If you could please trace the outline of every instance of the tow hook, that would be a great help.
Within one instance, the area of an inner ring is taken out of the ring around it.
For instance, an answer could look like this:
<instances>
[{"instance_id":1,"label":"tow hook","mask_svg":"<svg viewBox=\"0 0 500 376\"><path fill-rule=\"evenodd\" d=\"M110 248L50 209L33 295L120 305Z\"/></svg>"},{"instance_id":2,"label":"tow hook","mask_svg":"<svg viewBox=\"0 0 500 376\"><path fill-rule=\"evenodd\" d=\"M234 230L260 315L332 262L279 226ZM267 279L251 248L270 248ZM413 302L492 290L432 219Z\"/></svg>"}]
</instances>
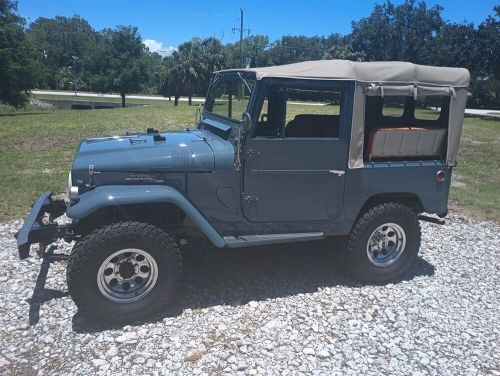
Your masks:
<instances>
[{"instance_id":1,"label":"tow hook","mask_svg":"<svg viewBox=\"0 0 500 376\"><path fill-rule=\"evenodd\" d=\"M419 220L428 222L440 225L444 225L446 220L437 218L424 215L419 215L418 218Z\"/></svg>"}]
</instances>

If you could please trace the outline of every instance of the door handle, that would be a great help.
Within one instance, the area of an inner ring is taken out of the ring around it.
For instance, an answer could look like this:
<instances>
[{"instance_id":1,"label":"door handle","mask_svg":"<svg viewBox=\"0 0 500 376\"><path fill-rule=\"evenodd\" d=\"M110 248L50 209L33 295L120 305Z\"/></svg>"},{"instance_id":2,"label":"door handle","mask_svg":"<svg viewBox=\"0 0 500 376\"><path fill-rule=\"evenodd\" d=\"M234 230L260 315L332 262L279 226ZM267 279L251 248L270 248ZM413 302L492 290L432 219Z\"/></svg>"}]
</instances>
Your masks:
<instances>
[{"instance_id":1,"label":"door handle","mask_svg":"<svg viewBox=\"0 0 500 376\"><path fill-rule=\"evenodd\" d=\"M345 171L341 170L329 170L329 173L332 174L339 176L339 177L345 174Z\"/></svg>"}]
</instances>

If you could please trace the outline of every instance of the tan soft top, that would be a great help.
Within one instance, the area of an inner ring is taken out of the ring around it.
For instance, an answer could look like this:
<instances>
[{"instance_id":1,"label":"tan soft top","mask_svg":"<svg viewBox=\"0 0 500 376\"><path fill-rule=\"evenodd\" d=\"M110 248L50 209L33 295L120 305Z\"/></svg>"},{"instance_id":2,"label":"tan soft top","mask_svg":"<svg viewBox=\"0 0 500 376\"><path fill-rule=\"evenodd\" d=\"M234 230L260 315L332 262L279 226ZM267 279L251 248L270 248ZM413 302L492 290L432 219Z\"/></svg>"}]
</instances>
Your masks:
<instances>
[{"instance_id":1,"label":"tan soft top","mask_svg":"<svg viewBox=\"0 0 500 376\"><path fill-rule=\"evenodd\" d=\"M327 79L350 80L372 83L415 84L460 87L468 87L470 79L470 75L467 69L457 68L426 66L403 62L354 62L346 60L315 60L285 65L257 68L223 70L219 72L237 71L254 72L259 80L265 77L281 77L315 79Z\"/></svg>"}]
</instances>

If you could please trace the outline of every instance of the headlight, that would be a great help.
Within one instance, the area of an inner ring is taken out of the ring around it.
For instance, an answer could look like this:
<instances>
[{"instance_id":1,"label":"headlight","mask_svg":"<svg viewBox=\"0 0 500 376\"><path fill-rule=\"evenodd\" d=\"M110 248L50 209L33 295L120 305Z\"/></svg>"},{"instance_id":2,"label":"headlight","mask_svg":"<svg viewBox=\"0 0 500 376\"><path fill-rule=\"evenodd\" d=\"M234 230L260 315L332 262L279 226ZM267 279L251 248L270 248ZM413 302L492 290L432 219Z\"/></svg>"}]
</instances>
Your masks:
<instances>
[{"instance_id":1,"label":"headlight","mask_svg":"<svg viewBox=\"0 0 500 376\"><path fill-rule=\"evenodd\" d=\"M69 173L68 180L68 184L67 193L69 200L75 200L79 198L79 190L78 186L73 186L72 183L72 179L71 170Z\"/></svg>"}]
</instances>

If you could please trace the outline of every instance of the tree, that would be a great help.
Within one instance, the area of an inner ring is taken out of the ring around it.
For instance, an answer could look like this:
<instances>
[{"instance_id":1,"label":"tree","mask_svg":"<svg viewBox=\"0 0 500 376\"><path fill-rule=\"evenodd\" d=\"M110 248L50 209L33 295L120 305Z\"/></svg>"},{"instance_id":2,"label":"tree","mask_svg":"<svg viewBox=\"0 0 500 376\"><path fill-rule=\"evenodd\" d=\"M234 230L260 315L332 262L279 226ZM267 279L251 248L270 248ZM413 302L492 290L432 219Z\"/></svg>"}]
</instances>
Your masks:
<instances>
[{"instance_id":1,"label":"tree","mask_svg":"<svg viewBox=\"0 0 500 376\"><path fill-rule=\"evenodd\" d=\"M325 51L324 50L322 42L322 38L318 37L294 36L288 35L283 37L272 45L270 51L271 60L274 65L279 65L311 60L317 60L322 59Z\"/></svg>"},{"instance_id":2,"label":"tree","mask_svg":"<svg viewBox=\"0 0 500 376\"><path fill-rule=\"evenodd\" d=\"M55 75L54 79L56 87L56 89L61 90L70 90L71 88L72 82L74 78L74 74L73 73L69 67L63 67L59 69L58 69Z\"/></svg>"},{"instance_id":3,"label":"tree","mask_svg":"<svg viewBox=\"0 0 500 376\"><path fill-rule=\"evenodd\" d=\"M160 84L159 93L168 97L170 101L171 96L174 96L174 105L177 106L178 104L178 100L181 94L181 87L180 83L175 75L173 71L175 64L174 59L178 59L174 55L170 55L163 58L162 64L159 70L159 74Z\"/></svg>"},{"instance_id":4,"label":"tree","mask_svg":"<svg viewBox=\"0 0 500 376\"><path fill-rule=\"evenodd\" d=\"M160 88L161 77L161 73L163 58L159 53L155 52L150 52L146 46L145 52L143 56L143 63L145 67L146 71L147 81L143 85L142 92L149 94L155 94L159 92Z\"/></svg>"},{"instance_id":5,"label":"tree","mask_svg":"<svg viewBox=\"0 0 500 376\"><path fill-rule=\"evenodd\" d=\"M212 74L215 71L221 70L227 66L227 59L223 45L218 39L211 37L204 39L201 43L201 59L202 63L201 70L201 81L199 86L201 94L205 95L209 85Z\"/></svg>"},{"instance_id":6,"label":"tree","mask_svg":"<svg viewBox=\"0 0 500 376\"><path fill-rule=\"evenodd\" d=\"M269 37L264 35L252 35L242 40L242 49L244 56L245 65L250 67L265 66L273 65L272 64L270 53L270 44ZM238 42L224 46L225 53L227 61L227 66L233 68L241 68L241 57L240 42Z\"/></svg>"},{"instance_id":7,"label":"tree","mask_svg":"<svg viewBox=\"0 0 500 376\"><path fill-rule=\"evenodd\" d=\"M182 93L188 96L188 102L191 106L193 93L200 88L200 83L204 74L203 70L202 55L202 44L200 39L196 38L184 43L180 45L178 51L174 51L172 55L171 77L182 89ZM175 101L177 106L178 96Z\"/></svg>"},{"instance_id":8,"label":"tree","mask_svg":"<svg viewBox=\"0 0 500 376\"><path fill-rule=\"evenodd\" d=\"M479 56L478 55L479 51L477 47L476 32L474 25L465 23L459 24L447 23L441 27L439 32L434 40L430 42L428 48L427 63L430 64L442 66L468 67L474 77L478 71L477 65Z\"/></svg>"},{"instance_id":9,"label":"tree","mask_svg":"<svg viewBox=\"0 0 500 376\"><path fill-rule=\"evenodd\" d=\"M364 52L367 61L380 60L384 61L393 60L407 61L417 63L426 63L427 49L429 44L439 32L444 23L441 16L443 8L437 4L429 9L424 1L418 3L414 0L406 0L403 4L396 6L389 0L384 3L375 5L370 16L352 24L352 45L355 51Z\"/></svg>"},{"instance_id":10,"label":"tree","mask_svg":"<svg viewBox=\"0 0 500 376\"><path fill-rule=\"evenodd\" d=\"M33 49L28 40L26 39L24 29L24 19L16 14L17 8L17 3L9 0L0 0L0 102L17 107L23 106L26 102L29 94L29 90L36 86L37 78L37 74L40 68L36 60Z\"/></svg>"},{"instance_id":11,"label":"tree","mask_svg":"<svg viewBox=\"0 0 500 376\"><path fill-rule=\"evenodd\" d=\"M323 40L323 44L326 51L324 58L329 59L338 59L356 61L362 61L365 59L365 55L362 51L358 51L354 49L352 45L350 36L346 36L338 34L333 34Z\"/></svg>"},{"instance_id":12,"label":"tree","mask_svg":"<svg viewBox=\"0 0 500 376\"><path fill-rule=\"evenodd\" d=\"M122 99L122 107L125 107L125 98L126 94L136 91L140 91L142 87L142 83L147 81L147 75L144 61L145 47L142 43L136 27L124 26L119 26L114 30L106 29L101 32L98 44L98 49L91 59L89 59L85 68L89 73L89 79L92 89L100 91L111 91L118 92Z\"/></svg>"},{"instance_id":13,"label":"tree","mask_svg":"<svg viewBox=\"0 0 500 376\"><path fill-rule=\"evenodd\" d=\"M480 73L483 78L487 78L493 81L492 85L496 102L496 106L500 106L500 33L500 4L494 7L495 16L490 16L482 23L479 26L477 34L477 45L478 43L481 58L480 61Z\"/></svg>"},{"instance_id":14,"label":"tree","mask_svg":"<svg viewBox=\"0 0 500 376\"><path fill-rule=\"evenodd\" d=\"M40 80L43 87L47 87L52 89L56 89L58 85L56 78L57 73L64 68L74 69L74 61L73 56L78 56L78 68L85 66L85 60L94 54L96 49L99 35L90 25L87 21L79 16L69 17L57 16L53 19L41 17L31 24L27 32L28 37L39 53L40 59L43 63L43 73ZM85 70L78 69L80 79L85 81L86 75Z\"/></svg>"}]
</instances>

